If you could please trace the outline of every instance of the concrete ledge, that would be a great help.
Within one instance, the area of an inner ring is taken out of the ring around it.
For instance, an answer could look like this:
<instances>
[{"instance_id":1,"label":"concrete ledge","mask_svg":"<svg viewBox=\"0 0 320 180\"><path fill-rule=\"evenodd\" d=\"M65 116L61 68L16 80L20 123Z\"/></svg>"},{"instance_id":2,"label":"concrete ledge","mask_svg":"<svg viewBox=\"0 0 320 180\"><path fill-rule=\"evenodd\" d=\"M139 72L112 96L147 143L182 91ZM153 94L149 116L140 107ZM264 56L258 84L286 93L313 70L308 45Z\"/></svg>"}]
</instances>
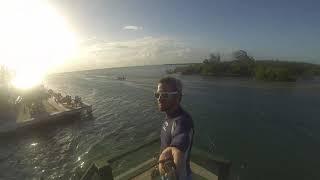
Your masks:
<instances>
[{"instance_id":1,"label":"concrete ledge","mask_svg":"<svg viewBox=\"0 0 320 180\"><path fill-rule=\"evenodd\" d=\"M5 129L1 129L0 131L0 135L7 135L15 132L19 130L25 130L31 128L36 128L36 127L45 125L53 123L57 123L62 121L66 122L70 122L74 120L78 117L80 118L82 111L86 111L86 113L91 113L92 111L92 106L90 105L85 105L85 106L73 109L68 109L64 111L56 112L55 112L48 114L41 115L35 118L27 119L17 123L13 124L7 128Z\"/></svg>"}]
</instances>

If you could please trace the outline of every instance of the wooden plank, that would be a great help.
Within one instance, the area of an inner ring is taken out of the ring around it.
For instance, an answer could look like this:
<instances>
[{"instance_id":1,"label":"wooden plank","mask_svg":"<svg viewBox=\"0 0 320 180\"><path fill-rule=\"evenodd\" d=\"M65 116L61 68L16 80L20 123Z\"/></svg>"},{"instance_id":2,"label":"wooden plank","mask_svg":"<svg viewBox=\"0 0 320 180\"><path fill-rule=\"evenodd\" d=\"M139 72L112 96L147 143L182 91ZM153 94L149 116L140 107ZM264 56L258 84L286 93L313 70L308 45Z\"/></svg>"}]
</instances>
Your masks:
<instances>
[{"instance_id":1,"label":"wooden plank","mask_svg":"<svg viewBox=\"0 0 320 180\"><path fill-rule=\"evenodd\" d=\"M149 178L151 177L149 173L147 174L145 173L148 172L149 172L150 168L153 169L154 164L155 160L152 158L142 163L135 167L130 169L124 173L116 177L115 176L115 180L128 179L135 179L137 180L142 178L140 177L144 177L141 179L145 179L146 175L150 176L147 179L151 179ZM143 170L142 171L142 172L139 171Z\"/></svg>"},{"instance_id":2,"label":"wooden plank","mask_svg":"<svg viewBox=\"0 0 320 180\"><path fill-rule=\"evenodd\" d=\"M129 170L119 176L116 177L115 180L127 179L138 180L151 180L151 174L154 169L154 164L151 167L150 164L155 161L153 160L155 159L150 159L142 163L136 167ZM218 176L212 172L211 172L204 167L202 167L199 165L193 162L190 162L190 167L191 165L193 179L198 180L203 179L218 180ZM141 173L141 169L147 166L147 164L149 168L148 168Z\"/></svg>"},{"instance_id":3,"label":"wooden plank","mask_svg":"<svg viewBox=\"0 0 320 180\"><path fill-rule=\"evenodd\" d=\"M218 180L218 176L215 174L197 164L193 162L190 162L191 170L192 168L192 173L201 177L202 178L213 180Z\"/></svg>"}]
</instances>

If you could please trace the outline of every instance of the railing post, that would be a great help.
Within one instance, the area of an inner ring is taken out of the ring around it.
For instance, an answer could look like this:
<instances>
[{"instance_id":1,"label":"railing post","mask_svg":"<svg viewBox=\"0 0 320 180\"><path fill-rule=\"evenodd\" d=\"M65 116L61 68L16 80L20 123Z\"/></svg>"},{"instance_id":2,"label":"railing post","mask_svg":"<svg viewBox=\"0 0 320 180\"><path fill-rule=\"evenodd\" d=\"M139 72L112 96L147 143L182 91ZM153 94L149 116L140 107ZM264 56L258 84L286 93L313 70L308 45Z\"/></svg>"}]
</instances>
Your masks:
<instances>
[{"instance_id":1,"label":"railing post","mask_svg":"<svg viewBox=\"0 0 320 180\"><path fill-rule=\"evenodd\" d=\"M224 164L220 164L219 167L220 165L218 172L218 180L227 180L229 179L230 171L231 163L228 163Z\"/></svg>"},{"instance_id":2,"label":"railing post","mask_svg":"<svg viewBox=\"0 0 320 180\"><path fill-rule=\"evenodd\" d=\"M103 167L99 168L98 169L98 173L101 179L102 180L113 180L112 168L111 167L109 163L105 164Z\"/></svg>"}]
</instances>

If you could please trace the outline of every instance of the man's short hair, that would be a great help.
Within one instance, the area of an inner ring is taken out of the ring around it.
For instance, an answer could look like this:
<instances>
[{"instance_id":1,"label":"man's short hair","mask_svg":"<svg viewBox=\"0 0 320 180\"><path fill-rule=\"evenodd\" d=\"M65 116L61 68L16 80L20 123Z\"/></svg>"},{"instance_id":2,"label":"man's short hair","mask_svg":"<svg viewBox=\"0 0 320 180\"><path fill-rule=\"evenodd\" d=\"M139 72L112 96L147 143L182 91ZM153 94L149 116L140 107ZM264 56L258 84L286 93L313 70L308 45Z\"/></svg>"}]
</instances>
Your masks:
<instances>
[{"instance_id":1,"label":"man's short hair","mask_svg":"<svg viewBox=\"0 0 320 180\"><path fill-rule=\"evenodd\" d=\"M173 90L178 92L181 96L182 94L182 84L180 80L173 77L163 77L165 78L161 78L158 82L158 84L166 84L170 86L172 89L173 87Z\"/></svg>"}]
</instances>

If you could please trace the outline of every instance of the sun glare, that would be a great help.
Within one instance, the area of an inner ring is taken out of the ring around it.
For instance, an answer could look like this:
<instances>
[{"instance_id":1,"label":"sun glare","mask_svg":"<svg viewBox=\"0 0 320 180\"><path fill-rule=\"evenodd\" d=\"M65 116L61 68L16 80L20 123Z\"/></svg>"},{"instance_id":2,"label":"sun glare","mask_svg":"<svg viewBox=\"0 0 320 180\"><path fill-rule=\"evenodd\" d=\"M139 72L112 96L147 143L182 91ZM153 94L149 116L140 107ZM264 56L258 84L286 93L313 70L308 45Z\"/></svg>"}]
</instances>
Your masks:
<instances>
[{"instance_id":1,"label":"sun glare","mask_svg":"<svg viewBox=\"0 0 320 180\"><path fill-rule=\"evenodd\" d=\"M0 56L0 64L3 64L15 72L15 77L12 81L13 85L19 88L28 88L36 85L40 83L48 71L56 66L61 64L75 53L76 45L76 39L69 26L61 15L45 1L41 0L33 0L29 1L21 0L14 0L12 1L1 1L0 4Z\"/></svg>"}]
</instances>

